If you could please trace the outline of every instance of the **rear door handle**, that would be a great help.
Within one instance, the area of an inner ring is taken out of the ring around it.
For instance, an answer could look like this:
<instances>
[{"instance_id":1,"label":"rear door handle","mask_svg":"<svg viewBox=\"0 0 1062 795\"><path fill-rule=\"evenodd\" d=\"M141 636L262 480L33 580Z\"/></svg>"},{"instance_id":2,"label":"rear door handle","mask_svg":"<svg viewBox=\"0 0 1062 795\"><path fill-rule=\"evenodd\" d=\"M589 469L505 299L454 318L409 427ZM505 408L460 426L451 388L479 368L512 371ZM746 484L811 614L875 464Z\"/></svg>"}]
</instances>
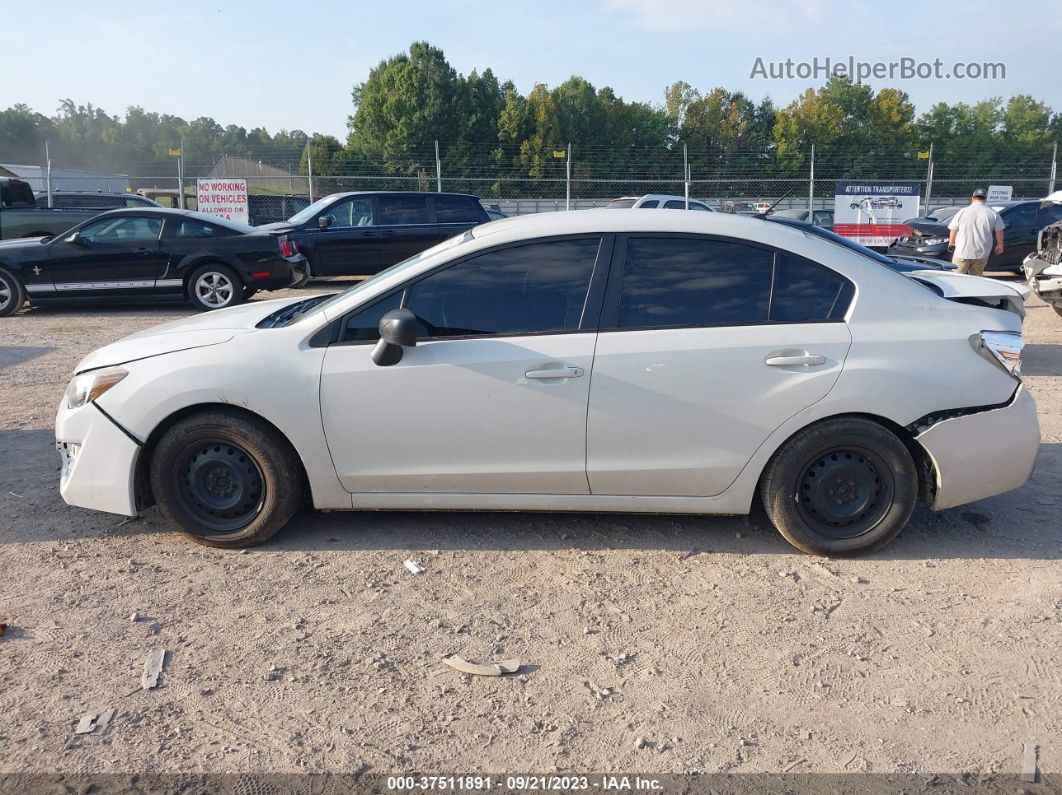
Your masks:
<instances>
[{"instance_id":1,"label":"rear door handle","mask_svg":"<svg viewBox=\"0 0 1062 795\"><path fill-rule=\"evenodd\" d=\"M825 364L826 358L822 355L806 353L797 355L774 355L768 356L765 360L765 365L782 367L793 366L812 366Z\"/></svg>"},{"instance_id":2,"label":"rear door handle","mask_svg":"<svg viewBox=\"0 0 1062 795\"><path fill-rule=\"evenodd\" d=\"M525 377L529 379L556 379L577 378L582 376L585 372L583 368L568 366L569 367L530 370L525 373Z\"/></svg>"},{"instance_id":3,"label":"rear door handle","mask_svg":"<svg viewBox=\"0 0 1062 795\"><path fill-rule=\"evenodd\" d=\"M372 231L366 231L362 232L362 237L372 237L376 236L376 232Z\"/></svg>"},{"instance_id":4,"label":"rear door handle","mask_svg":"<svg viewBox=\"0 0 1062 795\"><path fill-rule=\"evenodd\" d=\"M396 234L395 230L385 230L382 234L385 236L393 236Z\"/></svg>"}]
</instances>

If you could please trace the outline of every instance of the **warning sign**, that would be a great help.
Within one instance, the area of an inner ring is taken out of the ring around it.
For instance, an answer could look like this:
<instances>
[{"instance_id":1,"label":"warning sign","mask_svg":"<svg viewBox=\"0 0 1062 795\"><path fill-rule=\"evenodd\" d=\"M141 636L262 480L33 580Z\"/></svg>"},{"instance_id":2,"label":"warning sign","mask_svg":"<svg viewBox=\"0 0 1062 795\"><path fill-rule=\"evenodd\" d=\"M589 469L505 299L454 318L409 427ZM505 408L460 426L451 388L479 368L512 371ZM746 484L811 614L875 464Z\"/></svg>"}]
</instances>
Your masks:
<instances>
[{"instance_id":1,"label":"warning sign","mask_svg":"<svg viewBox=\"0 0 1062 795\"><path fill-rule=\"evenodd\" d=\"M200 178L197 182L197 208L199 212L217 216L237 222L248 223L247 183L245 179L218 178L220 179Z\"/></svg>"}]
</instances>

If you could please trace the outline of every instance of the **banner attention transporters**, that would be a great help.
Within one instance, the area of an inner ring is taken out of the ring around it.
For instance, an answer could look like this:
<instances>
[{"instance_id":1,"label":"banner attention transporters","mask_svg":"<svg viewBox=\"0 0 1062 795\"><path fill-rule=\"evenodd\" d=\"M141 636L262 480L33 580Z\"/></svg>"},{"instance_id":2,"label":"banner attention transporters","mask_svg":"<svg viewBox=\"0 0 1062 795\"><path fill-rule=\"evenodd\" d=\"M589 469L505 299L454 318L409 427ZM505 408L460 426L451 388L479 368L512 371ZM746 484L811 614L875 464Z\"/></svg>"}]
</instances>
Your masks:
<instances>
[{"instance_id":1,"label":"banner attention transporters","mask_svg":"<svg viewBox=\"0 0 1062 795\"><path fill-rule=\"evenodd\" d=\"M920 200L919 185L909 183L838 182L835 191L834 220L833 232L868 246L888 246L902 235L911 233L911 228L902 222L919 215Z\"/></svg>"},{"instance_id":2,"label":"banner attention transporters","mask_svg":"<svg viewBox=\"0 0 1062 795\"><path fill-rule=\"evenodd\" d=\"M224 178L199 178L197 182L197 208L200 212L247 224L249 221L246 179Z\"/></svg>"}]
</instances>

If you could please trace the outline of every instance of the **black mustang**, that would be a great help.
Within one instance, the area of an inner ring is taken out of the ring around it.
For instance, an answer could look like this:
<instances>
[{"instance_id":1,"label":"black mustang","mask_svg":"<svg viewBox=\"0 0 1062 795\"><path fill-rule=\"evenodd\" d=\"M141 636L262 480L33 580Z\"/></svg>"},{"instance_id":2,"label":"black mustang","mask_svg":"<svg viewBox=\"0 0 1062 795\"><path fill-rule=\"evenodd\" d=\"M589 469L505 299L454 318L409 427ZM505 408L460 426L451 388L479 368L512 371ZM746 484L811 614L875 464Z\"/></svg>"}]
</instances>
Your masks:
<instances>
[{"instance_id":1,"label":"black mustang","mask_svg":"<svg viewBox=\"0 0 1062 795\"><path fill-rule=\"evenodd\" d=\"M0 317L15 313L27 299L34 305L60 301L133 298L189 300L200 311L234 306L260 290L271 290L300 285L306 280L305 261L290 236L263 231L211 215L172 209L137 208L105 212L57 236L0 242Z\"/></svg>"}]
</instances>

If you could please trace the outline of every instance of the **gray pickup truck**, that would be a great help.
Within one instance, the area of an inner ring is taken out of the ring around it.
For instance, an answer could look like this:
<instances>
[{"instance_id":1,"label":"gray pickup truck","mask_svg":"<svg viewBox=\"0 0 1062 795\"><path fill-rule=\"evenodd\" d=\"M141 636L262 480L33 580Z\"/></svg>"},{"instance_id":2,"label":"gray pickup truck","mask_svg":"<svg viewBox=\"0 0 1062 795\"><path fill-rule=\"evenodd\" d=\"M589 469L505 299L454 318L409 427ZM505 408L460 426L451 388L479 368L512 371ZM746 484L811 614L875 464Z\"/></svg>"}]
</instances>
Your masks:
<instances>
[{"instance_id":1,"label":"gray pickup truck","mask_svg":"<svg viewBox=\"0 0 1062 795\"><path fill-rule=\"evenodd\" d=\"M39 206L30 185L22 180L0 177L0 239L27 238L57 235L104 211L97 207L76 207L51 208Z\"/></svg>"}]
</instances>

